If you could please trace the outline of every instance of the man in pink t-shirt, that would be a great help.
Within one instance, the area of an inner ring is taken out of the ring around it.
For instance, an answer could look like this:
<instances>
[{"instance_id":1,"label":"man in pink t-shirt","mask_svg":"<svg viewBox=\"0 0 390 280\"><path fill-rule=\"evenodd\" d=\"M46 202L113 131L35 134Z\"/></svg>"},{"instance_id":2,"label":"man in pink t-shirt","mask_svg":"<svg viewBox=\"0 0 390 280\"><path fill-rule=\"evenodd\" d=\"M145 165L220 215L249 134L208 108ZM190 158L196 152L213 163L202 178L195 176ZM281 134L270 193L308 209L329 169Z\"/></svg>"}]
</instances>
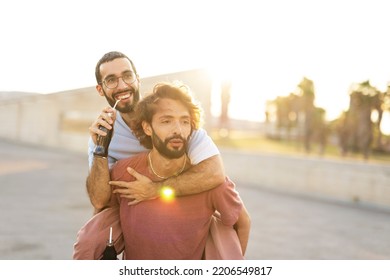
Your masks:
<instances>
[{"instance_id":1,"label":"man in pink t-shirt","mask_svg":"<svg viewBox=\"0 0 390 280\"><path fill-rule=\"evenodd\" d=\"M219 212L222 223L235 228L244 256L249 236L250 224L249 216L232 182L227 179L223 184L209 191L187 196L175 197L174 194L166 195L162 194L159 198L134 205L129 205L128 192L126 188L115 186L115 181L131 181L136 179L128 172L128 168L133 169L154 181L159 181L176 176L188 169L191 165L185 152L188 138L193 130L199 128L200 118L200 109L193 101L186 86L174 84L162 83L155 87L152 94L144 98L137 107L132 129L142 145L152 150L127 159L119 160L111 169L111 178L114 189L111 199L111 206L119 204L121 225L125 244L124 259L202 259L212 217L215 212ZM172 191L168 185L165 190Z\"/></svg>"}]
</instances>

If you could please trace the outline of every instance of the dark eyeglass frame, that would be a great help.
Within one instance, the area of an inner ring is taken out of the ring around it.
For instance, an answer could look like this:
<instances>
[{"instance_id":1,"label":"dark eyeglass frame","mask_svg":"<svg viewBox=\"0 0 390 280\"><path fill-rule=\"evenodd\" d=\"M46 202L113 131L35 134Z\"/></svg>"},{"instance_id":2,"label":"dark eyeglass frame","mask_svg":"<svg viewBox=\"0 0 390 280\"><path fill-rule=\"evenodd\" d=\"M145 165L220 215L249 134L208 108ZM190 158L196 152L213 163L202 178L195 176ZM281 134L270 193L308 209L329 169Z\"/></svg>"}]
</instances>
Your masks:
<instances>
[{"instance_id":1,"label":"dark eyeglass frame","mask_svg":"<svg viewBox=\"0 0 390 280\"><path fill-rule=\"evenodd\" d=\"M130 85L135 82L136 78L137 78L135 73L131 71L129 71L127 72L121 76L117 77L116 76L112 76L103 80L104 81L99 84L104 84L107 88L111 89L115 89L119 85L119 81L120 77L127 85ZM108 80L111 80L112 78L112 82L108 83Z\"/></svg>"}]
</instances>

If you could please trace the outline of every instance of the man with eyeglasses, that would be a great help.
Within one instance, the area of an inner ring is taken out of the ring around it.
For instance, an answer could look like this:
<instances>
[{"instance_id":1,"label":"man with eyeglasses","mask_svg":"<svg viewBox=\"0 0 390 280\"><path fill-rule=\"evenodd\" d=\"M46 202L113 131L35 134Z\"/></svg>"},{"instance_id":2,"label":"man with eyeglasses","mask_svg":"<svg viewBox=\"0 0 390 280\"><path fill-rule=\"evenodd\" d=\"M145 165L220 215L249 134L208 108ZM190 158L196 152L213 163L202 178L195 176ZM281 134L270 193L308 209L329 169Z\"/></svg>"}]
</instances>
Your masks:
<instances>
[{"instance_id":1,"label":"man with eyeglasses","mask_svg":"<svg viewBox=\"0 0 390 280\"><path fill-rule=\"evenodd\" d=\"M122 188L122 196L130 200L129 205L133 205L145 200L153 199L159 197L162 186L168 186L172 188L176 196L180 196L194 194L209 190L223 183L225 179L222 163L218 149L211 139L202 128L194 131L189 142L187 153L193 166L185 172L177 176L172 177L159 182L153 182L148 178L129 168L128 172L137 179L132 182L118 181L110 182L110 168L117 160L130 157L146 150L131 131L130 124L134 116L134 109L140 98L139 89L140 81L134 64L127 56L119 52L109 52L102 57L96 65L95 74L97 82L96 88L100 96L104 96L111 107L106 107L89 129L91 137L89 143L89 160L90 172L87 178L87 188L90 199L97 213L105 208L108 203L106 199L112 191L111 185ZM111 142L107 141L105 150L95 150L98 136L107 136L107 133L98 128L101 126L113 131ZM111 109L117 104L115 110Z\"/></svg>"},{"instance_id":2,"label":"man with eyeglasses","mask_svg":"<svg viewBox=\"0 0 390 280\"><path fill-rule=\"evenodd\" d=\"M227 177L224 183L211 190L197 194L177 197L167 194L156 199L129 206L123 189L115 187L113 193L109 195L107 208L96 215L83 226L78 233L73 255L74 260L101 259L104 254L109 226L110 228L110 251L115 248L114 257L123 252L123 259L158 259L244 259L250 231L250 217L233 183ZM111 179L131 181L137 180L125 170L130 166L154 181L161 181L185 172L191 166L186 151L191 134L200 127L201 113L200 105L194 102L189 88L181 83L159 83L154 87L153 92L141 100L137 105L131 127L140 144L149 149L136 155L117 161L110 170ZM111 232L115 233L111 239Z\"/></svg>"}]
</instances>

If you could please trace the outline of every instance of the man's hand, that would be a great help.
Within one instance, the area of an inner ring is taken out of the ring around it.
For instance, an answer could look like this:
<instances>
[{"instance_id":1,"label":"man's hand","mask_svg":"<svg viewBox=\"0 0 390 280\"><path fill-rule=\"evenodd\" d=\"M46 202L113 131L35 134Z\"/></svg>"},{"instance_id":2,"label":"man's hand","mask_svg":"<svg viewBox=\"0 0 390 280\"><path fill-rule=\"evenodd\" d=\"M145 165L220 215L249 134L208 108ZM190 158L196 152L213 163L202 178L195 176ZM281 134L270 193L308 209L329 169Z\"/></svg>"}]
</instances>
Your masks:
<instances>
[{"instance_id":1,"label":"man's hand","mask_svg":"<svg viewBox=\"0 0 390 280\"><path fill-rule=\"evenodd\" d=\"M89 128L89 132L94 143L96 144L98 135L105 136L108 134L100 129L99 130L99 126L102 126L110 130L112 129L112 126L116 118L116 111L110 107L107 107L102 110L102 112L99 116L96 121L92 123L92 124Z\"/></svg>"},{"instance_id":2,"label":"man's hand","mask_svg":"<svg viewBox=\"0 0 390 280\"><path fill-rule=\"evenodd\" d=\"M114 190L113 193L120 194L120 197L129 199L128 205L133 205L137 204L142 201L146 200L150 200L159 197L159 184L154 183L147 177L140 174L133 169L129 167L127 169L128 173L135 177L136 180L131 182L119 181L110 181L109 183L110 185L119 187Z\"/></svg>"}]
</instances>

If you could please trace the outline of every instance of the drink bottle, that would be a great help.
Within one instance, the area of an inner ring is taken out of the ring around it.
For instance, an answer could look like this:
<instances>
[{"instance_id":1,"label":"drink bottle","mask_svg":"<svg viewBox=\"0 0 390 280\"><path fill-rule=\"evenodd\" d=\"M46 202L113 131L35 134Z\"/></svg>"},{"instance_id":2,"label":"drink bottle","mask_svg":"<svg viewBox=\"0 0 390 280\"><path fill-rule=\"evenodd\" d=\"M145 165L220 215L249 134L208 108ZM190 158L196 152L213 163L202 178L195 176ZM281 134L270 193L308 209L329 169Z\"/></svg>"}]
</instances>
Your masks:
<instances>
[{"instance_id":1,"label":"drink bottle","mask_svg":"<svg viewBox=\"0 0 390 280\"><path fill-rule=\"evenodd\" d=\"M117 260L117 254L116 250L114 246L114 243L112 239L112 227L110 227L110 234L108 242L107 240L107 245L103 253L101 260Z\"/></svg>"},{"instance_id":2,"label":"drink bottle","mask_svg":"<svg viewBox=\"0 0 390 280\"><path fill-rule=\"evenodd\" d=\"M108 156L108 149L113 133L113 128L110 130L101 125L100 124L99 129L107 133L106 136L97 135L97 142L95 147L94 154L95 156L106 157ZM117 100L115 104L112 108L113 109L115 109L120 100ZM113 118L112 117L112 113L108 113L109 117Z\"/></svg>"},{"instance_id":3,"label":"drink bottle","mask_svg":"<svg viewBox=\"0 0 390 280\"><path fill-rule=\"evenodd\" d=\"M95 147L94 154L95 156L106 157L108 156L108 148L112 137L113 131L113 127L112 129L108 129L105 127L101 125L99 127L100 130L106 132L106 136L98 135L97 138L97 142ZM110 116L111 118L111 113Z\"/></svg>"}]
</instances>

